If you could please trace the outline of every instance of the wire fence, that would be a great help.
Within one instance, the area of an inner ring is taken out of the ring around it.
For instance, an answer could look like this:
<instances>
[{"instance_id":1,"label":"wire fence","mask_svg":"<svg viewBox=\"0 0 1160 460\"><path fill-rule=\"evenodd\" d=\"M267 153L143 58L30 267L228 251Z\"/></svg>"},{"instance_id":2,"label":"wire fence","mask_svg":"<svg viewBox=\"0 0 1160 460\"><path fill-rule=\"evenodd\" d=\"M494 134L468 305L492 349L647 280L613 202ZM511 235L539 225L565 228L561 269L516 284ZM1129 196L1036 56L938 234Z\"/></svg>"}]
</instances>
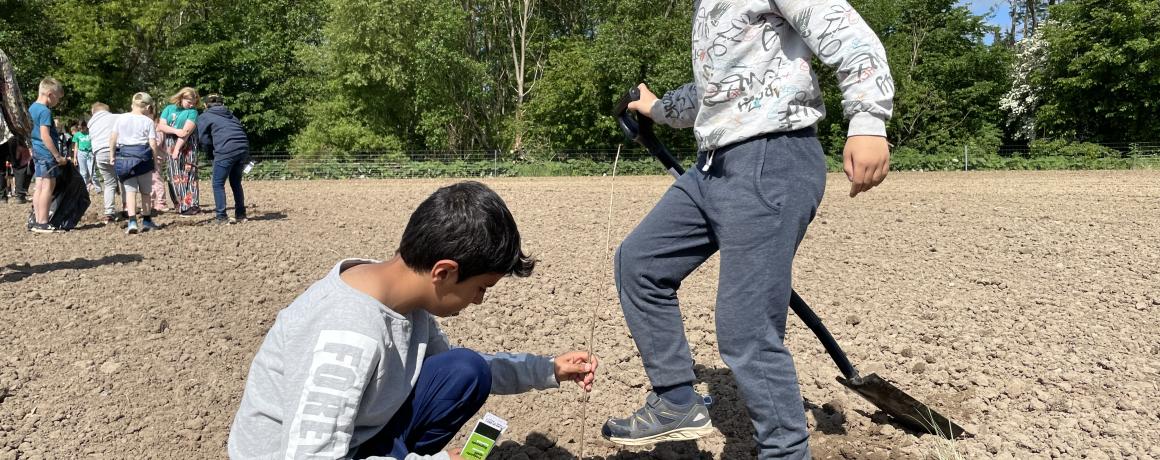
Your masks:
<instances>
[{"instance_id":1,"label":"wire fence","mask_svg":"<svg viewBox=\"0 0 1160 460\"><path fill-rule=\"evenodd\" d=\"M461 178L484 177L594 176L609 174L617 154L617 150L581 150L556 152L549 154L514 154L507 152L481 151L366 151L346 152L333 156L313 156L295 155L286 151L268 151L252 152L251 157L255 164L249 175L262 179L420 178L455 177ZM617 174L640 175L664 174L664 169L644 149L621 149ZM691 161L696 151L673 151L679 159Z\"/></svg>"},{"instance_id":2,"label":"wire fence","mask_svg":"<svg viewBox=\"0 0 1160 460\"><path fill-rule=\"evenodd\" d=\"M333 155L296 155L288 151L273 150L257 151L250 155L255 164L247 175L257 179L337 179L530 177L551 176L598 176L610 174L617 149L600 150L570 150L547 153L516 153L490 150L435 151L431 150L383 151L351 151ZM901 170L1062 169L1160 169L1160 141L1110 144L1006 145L990 151L963 145L961 157L944 153L903 155L899 150L892 159L892 169ZM660 175L666 172L646 150L635 146L624 146L619 153L618 175ZM695 150L674 150L673 154L684 164L689 165L697 155ZM839 152L828 161L831 169L841 169L841 157Z\"/></svg>"}]
</instances>

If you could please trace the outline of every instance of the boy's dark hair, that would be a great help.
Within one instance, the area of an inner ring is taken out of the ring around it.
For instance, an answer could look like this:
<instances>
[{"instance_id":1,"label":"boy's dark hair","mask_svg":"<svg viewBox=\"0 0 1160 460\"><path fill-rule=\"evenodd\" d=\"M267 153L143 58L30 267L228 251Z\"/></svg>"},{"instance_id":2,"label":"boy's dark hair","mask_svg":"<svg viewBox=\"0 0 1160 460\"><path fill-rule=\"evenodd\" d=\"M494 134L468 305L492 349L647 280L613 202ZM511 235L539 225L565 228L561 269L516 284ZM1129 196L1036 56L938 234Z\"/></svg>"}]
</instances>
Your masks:
<instances>
[{"instance_id":1,"label":"boy's dark hair","mask_svg":"<svg viewBox=\"0 0 1160 460\"><path fill-rule=\"evenodd\" d=\"M408 267L418 271L430 270L438 260L455 260L459 265L458 282L474 276L487 273L497 273L527 277L532 273L536 261L522 252L520 235L515 220L502 199L488 187L478 182L470 181L442 187L422 202L412 214L405 229L397 252Z\"/></svg>"},{"instance_id":2,"label":"boy's dark hair","mask_svg":"<svg viewBox=\"0 0 1160 460\"><path fill-rule=\"evenodd\" d=\"M219 94L214 93L209 95L205 99L205 103L207 107L211 107L220 106L224 105L224 98Z\"/></svg>"}]
</instances>

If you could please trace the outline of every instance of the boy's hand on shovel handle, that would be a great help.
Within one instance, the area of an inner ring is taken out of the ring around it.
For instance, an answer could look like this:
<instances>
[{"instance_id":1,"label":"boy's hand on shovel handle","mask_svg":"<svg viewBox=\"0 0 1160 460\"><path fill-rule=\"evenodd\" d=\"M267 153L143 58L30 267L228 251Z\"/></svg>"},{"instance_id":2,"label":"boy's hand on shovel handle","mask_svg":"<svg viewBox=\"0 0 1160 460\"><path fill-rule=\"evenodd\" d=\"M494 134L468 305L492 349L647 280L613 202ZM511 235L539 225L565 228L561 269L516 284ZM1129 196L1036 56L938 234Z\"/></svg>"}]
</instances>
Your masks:
<instances>
[{"instance_id":1,"label":"boy's hand on shovel handle","mask_svg":"<svg viewBox=\"0 0 1160 460\"><path fill-rule=\"evenodd\" d=\"M638 100L630 102L627 107L627 108L651 119L651 109L656 100L658 99L656 95L649 90L646 84L640 83L637 88L639 89L640 96Z\"/></svg>"}]
</instances>

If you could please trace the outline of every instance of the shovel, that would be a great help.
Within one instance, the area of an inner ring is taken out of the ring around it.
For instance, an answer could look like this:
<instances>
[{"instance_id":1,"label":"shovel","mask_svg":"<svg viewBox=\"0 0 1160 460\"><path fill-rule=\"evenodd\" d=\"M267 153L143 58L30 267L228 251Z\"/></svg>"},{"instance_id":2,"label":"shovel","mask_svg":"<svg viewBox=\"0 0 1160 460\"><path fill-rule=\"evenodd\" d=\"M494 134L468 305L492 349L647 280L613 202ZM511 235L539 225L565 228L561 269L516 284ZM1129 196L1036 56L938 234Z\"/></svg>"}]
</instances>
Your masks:
<instances>
[{"instance_id":1,"label":"shovel","mask_svg":"<svg viewBox=\"0 0 1160 460\"><path fill-rule=\"evenodd\" d=\"M972 436L960 426L895 386L889 381L873 373L865 376L860 375L820 319L795 291L791 291L790 308L818 338L843 375L836 378L838 382L855 392L887 414L896 422L913 430L939 436L948 439L954 439L964 435ZM625 137L643 146L662 163L670 175L678 179L685 170L653 133L654 122L649 117L635 116L627 109L628 103L639 99L639 89L633 88L619 101L613 114Z\"/></svg>"}]
</instances>

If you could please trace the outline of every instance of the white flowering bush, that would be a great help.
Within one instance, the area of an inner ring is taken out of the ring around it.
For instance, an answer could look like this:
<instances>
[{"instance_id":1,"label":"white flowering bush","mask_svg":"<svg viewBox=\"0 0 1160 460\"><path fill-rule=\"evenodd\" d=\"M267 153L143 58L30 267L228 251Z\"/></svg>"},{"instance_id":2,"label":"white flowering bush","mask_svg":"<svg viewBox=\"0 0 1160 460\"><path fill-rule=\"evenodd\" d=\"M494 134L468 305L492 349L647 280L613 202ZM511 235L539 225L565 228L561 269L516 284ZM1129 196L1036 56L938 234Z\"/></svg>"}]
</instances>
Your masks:
<instances>
[{"instance_id":1,"label":"white flowering bush","mask_svg":"<svg viewBox=\"0 0 1160 460\"><path fill-rule=\"evenodd\" d=\"M1040 101L1041 89L1036 82L1035 74L1042 71L1047 59L1048 43L1038 30L1035 34L1018 42L1015 60L1011 70L1012 87L1000 100L1000 108L1008 114L1008 125L1016 128L1014 135L1017 139L1035 140L1035 112Z\"/></svg>"}]
</instances>

